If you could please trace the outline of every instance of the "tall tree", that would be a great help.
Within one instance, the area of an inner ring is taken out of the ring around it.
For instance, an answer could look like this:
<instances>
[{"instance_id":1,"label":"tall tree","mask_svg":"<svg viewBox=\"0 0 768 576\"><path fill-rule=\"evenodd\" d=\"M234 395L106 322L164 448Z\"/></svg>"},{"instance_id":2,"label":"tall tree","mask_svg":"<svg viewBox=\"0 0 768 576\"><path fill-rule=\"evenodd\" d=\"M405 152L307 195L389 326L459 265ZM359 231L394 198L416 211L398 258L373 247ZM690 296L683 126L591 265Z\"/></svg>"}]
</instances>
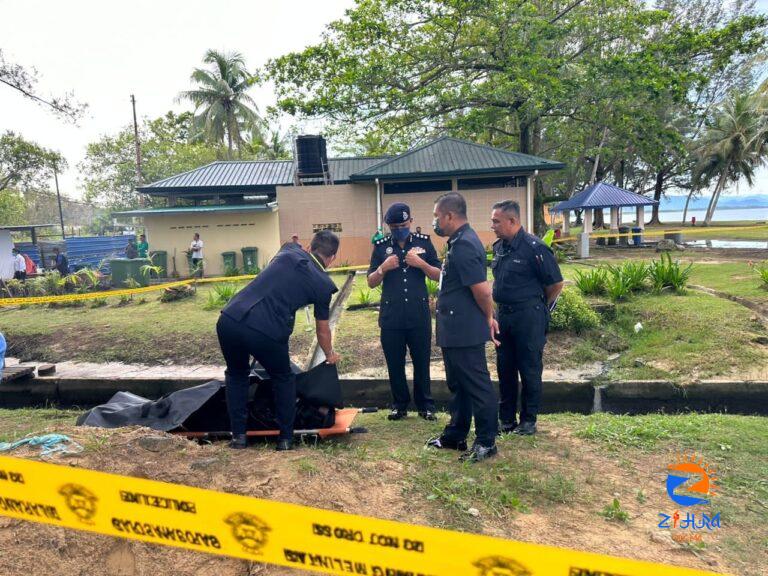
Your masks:
<instances>
[{"instance_id":1,"label":"tall tree","mask_svg":"<svg viewBox=\"0 0 768 576\"><path fill-rule=\"evenodd\" d=\"M768 123L766 119L766 111L759 97L754 94L735 93L728 96L716 114L713 124L708 127L696 152L698 159L695 169L695 181L704 185L714 182L714 189L705 216L705 226L711 223L721 193L729 183L735 183L744 178L751 187L755 169L763 163L768 153Z\"/></svg>"},{"instance_id":2,"label":"tall tree","mask_svg":"<svg viewBox=\"0 0 768 576\"><path fill-rule=\"evenodd\" d=\"M256 77L247 71L243 57L238 53L224 53L209 49L202 62L211 65L210 69L195 68L190 79L197 84L197 88L180 93L179 100L190 100L195 106L194 124L196 132L192 135L214 143L227 142L227 158L232 159L233 145L239 149L245 144L243 133L256 126L259 120L256 104L246 91L257 81Z\"/></svg>"},{"instance_id":3,"label":"tall tree","mask_svg":"<svg viewBox=\"0 0 768 576\"><path fill-rule=\"evenodd\" d=\"M55 164L59 170L66 168L66 160L58 153L40 146L10 131L7 131L0 136L0 192L10 188L18 190L48 188Z\"/></svg>"}]
</instances>

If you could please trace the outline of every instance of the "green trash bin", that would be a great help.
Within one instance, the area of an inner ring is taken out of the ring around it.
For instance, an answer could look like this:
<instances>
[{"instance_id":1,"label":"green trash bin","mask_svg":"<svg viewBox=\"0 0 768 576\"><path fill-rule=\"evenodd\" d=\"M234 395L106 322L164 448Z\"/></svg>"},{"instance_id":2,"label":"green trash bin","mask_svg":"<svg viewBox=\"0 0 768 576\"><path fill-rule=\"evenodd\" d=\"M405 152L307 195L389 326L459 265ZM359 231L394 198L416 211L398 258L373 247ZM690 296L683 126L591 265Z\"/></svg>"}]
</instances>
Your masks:
<instances>
[{"instance_id":1,"label":"green trash bin","mask_svg":"<svg viewBox=\"0 0 768 576\"><path fill-rule=\"evenodd\" d=\"M150 258L154 266L158 266L162 269L157 277L166 278L168 275L168 264L167 251L158 250L156 251L150 251Z\"/></svg>"},{"instance_id":2,"label":"green trash bin","mask_svg":"<svg viewBox=\"0 0 768 576\"><path fill-rule=\"evenodd\" d=\"M141 267L151 263L148 258L129 259L121 258L109 260L111 272L111 283L114 288L126 288L125 282L130 278L134 279L140 286L148 286L149 282L149 275L142 274Z\"/></svg>"},{"instance_id":3,"label":"green trash bin","mask_svg":"<svg viewBox=\"0 0 768 576\"><path fill-rule=\"evenodd\" d=\"M246 274L255 274L258 270L258 247L244 247L241 249L243 261L243 272Z\"/></svg>"},{"instance_id":4,"label":"green trash bin","mask_svg":"<svg viewBox=\"0 0 768 576\"><path fill-rule=\"evenodd\" d=\"M232 251L222 252L223 262L223 268L225 275L229 271L233 271L236 267L236 252Z\"/></svg>"}]
</instances>

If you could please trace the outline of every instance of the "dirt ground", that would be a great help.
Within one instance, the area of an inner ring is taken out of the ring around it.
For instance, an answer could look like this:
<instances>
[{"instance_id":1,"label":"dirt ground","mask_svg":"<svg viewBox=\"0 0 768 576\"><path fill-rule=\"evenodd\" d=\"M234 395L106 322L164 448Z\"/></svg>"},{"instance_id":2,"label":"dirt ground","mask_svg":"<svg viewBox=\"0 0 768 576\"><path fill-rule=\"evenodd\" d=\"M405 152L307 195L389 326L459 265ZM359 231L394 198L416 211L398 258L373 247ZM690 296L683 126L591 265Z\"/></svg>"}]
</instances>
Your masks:
<instances>
[{"instance_id":1,"label":"dirt ground","mask_svg":"<svg viewBox=\"0 0 768 576\"><path fill-rule=\"evenodd\" d=\"M53 461L76 466L335 510L433 526L454 526L456 522L444 506L415 492L410 477L416 473L412 461L395 457L365 456L366 444L372 439L361 434L342 441L340 447L313 448L303 447L282 457L266 446L233 453L222 444L200 445L172 435L160 452L149 451L136 444L139 437L159 434L144 428L130 428L117 431L58 426L55 431L69 434L87 448L81 456L57 457ZM702 552L676 543L656 526L658 511L670 508L662 491L648 488L663 485L667 454L647 455L630 463L572 435L566 427L543 424L534 445L520 445L520 438L500 440L500 456L489 473L513 468L519 455L535 459L535 469L541 471L569 469L578 491L568 503L548 502L531 506L526 512L493 514L483 508L479 518L468 518L466 529L495 536L734 574L759 574L725 559L716 539ZM299 574L304 572L73 531L0 517L0 575L54 574L64 576L155 576L159 575L238 576ZM632 519L629 523L607 521L594 513L613 497L619 498ZM405 440L402 449L423 458L422 435L413 433L412 442ZM441 466L459 467L454 453L427 455ZM766 551L753 554L749 562L768 561ZM34 458L36 452L23 450L15 455ZM644 488L643 500L635 496Z\"/></svg>"}]
</instances>

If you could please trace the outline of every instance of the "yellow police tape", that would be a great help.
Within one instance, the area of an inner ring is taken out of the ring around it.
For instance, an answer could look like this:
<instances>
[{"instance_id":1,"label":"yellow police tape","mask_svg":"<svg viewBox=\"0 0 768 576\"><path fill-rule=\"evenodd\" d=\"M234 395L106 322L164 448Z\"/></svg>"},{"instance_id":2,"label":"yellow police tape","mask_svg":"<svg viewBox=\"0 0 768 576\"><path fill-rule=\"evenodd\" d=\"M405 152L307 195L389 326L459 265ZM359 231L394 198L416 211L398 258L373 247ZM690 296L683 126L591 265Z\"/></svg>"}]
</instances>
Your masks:
<instances>
[{"instance_id":1,"label":"yellow police tape","mask_svg":"<svg viewBox=\"0 0 768 576\"><path fill-rule=\"evenodd\" d=\"M657 237L672 233L680 233L686 236L690 235L707 234L717 236L717 227L702 227L692 228L674 228L661 230L636 232L622 233L610 233L594 232L590 234L590 239L601 238L609 238L632 237L638 235L645 237ZM757 226L728 227L724 227L723 231L766 230L766 241L768 241L768 226L761 225ZM574 241L578 241L578 235L557 238L553 240L553 243L561 243Z\"/></svg>"},{"instance_id":2,"label":"yellow police tape","mask_svg":"<svg viewBox=\"0 0 768 576\"><path fill-rule=\"evenodd\" d=\"M571 576L700 575L706 572L508 540L408 524L213 491L191 487L3 456L0 460L0 515L112 536L332 574L363 574L373 576L459 576L463 575L492 576L553 575Z\"/></svg>"},{"instance_id":3,"label":"yellow police tape","mask_svg":"<svg viewBox=\"0 0 768 576\"><path fill-rule=\"evenodd\" d=\"M178 281L137 288L83 293L51 296L8 298L0 298L0 307L7 307L25 305L41 305L45 304L103 299L103 298L135 295L177 287L187 284L197 284L244 281L253 279L257 275L238 275L240 276L201 278L190 278ZM349 266L340 268L328 269L327 273L339 273L367 269L369 266Z\"/></svg>"}]
</instances>

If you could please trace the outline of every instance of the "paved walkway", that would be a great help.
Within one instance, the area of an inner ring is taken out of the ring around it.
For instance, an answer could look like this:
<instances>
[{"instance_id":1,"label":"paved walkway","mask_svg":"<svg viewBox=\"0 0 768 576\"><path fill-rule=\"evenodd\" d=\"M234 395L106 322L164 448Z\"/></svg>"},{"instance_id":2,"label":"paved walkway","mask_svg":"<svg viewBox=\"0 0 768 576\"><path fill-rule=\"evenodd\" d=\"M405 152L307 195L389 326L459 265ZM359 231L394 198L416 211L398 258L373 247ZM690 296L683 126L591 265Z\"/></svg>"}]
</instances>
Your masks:
<instances>
[{"instance_id":1,"label":"paved walkway","mask_svg":"<svg viewBox=\"0 0 768 576\"><path fill-rule=\"evenodd\" d=\"M225 366L212 365L160 365L150 366L134 364L114 363L84 363L65 361L67 362L56 363L56 370L53 375L40 378L91 378L123 380L138 379L191 379L198 380L223 379ZM5 358L8 366L19 364L18 360L14 358Z\"/></svg>"}]
</instances>

